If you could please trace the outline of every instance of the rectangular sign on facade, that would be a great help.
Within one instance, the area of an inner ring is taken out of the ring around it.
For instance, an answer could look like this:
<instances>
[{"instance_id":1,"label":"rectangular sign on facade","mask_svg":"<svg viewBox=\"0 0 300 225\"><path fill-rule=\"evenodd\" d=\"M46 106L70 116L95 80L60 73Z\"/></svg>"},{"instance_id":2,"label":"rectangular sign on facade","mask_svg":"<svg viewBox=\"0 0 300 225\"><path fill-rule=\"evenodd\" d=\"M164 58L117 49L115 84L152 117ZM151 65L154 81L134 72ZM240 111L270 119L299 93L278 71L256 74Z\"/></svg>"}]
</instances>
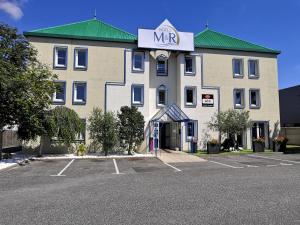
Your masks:
<instances>
[{"instance_id":1,"label":"rectangular sign on facade","mask_svg":"<svg viewBox=\"0 0 300 225\"><path fill-rule=\"evenodd\" d=\"M213 94L202 94L202 106L205 107L213 107L214 105L214 98Z\"/></svg>"},{"instance_id":2,"label":"rectangular sign on facade","mask_svg":"<svg viewBox=\"0 0 300 225\"><path fill-rule=\"evenodd\" d=\"M154 30L148 29L138 29L138 47L141 48L162 49L169 50L192 51L194 51L194 34L187 32L178 32L168 20L165 20L161 25Z\"/></svg>"}]
</instances>

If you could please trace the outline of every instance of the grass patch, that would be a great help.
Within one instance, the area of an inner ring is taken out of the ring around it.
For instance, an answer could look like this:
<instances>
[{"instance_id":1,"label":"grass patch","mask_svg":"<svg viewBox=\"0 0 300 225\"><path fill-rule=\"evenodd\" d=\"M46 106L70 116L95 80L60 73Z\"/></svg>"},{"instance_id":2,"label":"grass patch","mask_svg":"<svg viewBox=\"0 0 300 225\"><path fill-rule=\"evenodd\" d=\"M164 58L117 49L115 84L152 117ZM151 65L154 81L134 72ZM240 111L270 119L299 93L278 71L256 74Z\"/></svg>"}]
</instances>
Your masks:
<instances>
[{"instance_id":1,"label":"grass patch","mask_svg":"<svg viewBox=\"0 0 300 225\"><path fill-rule=\"evenodd\" d=\"M240 155L249 154L253 154L253 150L251 149L243 149L245 150L241 150L237 152L222 151L218 154L207 154L207 151L205 150L198 150L197 153L192 154L199 157L204 157L215 156L213 155L218 156L229 156ZM274 152L271 150L266 149L264 153L267 154L271 154Z\"/></svg>"},{"instance_id":2,"label":"grass patch","mask_svg":"<svg viewBox=\"0 0 300 225\"><path fill-rule=\"evenodd\" d=\"M285 147L290 148L300 148L300 146L298 145L288 145Z\"/></svg>"}]
</instances>

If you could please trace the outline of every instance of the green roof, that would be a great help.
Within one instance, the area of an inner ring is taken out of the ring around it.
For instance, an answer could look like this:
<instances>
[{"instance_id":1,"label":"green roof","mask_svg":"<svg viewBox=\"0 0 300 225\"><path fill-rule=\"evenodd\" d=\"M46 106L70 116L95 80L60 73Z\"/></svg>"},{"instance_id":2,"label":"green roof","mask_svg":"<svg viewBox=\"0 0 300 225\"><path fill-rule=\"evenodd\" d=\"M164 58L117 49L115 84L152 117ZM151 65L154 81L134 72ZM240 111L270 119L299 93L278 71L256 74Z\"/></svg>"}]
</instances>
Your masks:
<instances>
[{"instance_id":1,"label":"green roof","mask_svg":"<svg viewBox=\"0 0 300 225\"><path fill-rule=\"evenodd\" d=\"M95 40L107 41L126 42L134 42L137 40L136 36L132 34L110 25L96 19L92 19L90 20L74 23L58 26L43 29L39 29L28 32L24 32L24 36L36 36L47 37L68 38L74 39Z\"/></svg>"},{"instance_id":2,"label":"green roof","mask_svg":"<svg viewBox=\"0 0 300 225\"><path fill-rule=\"evenodd\" d=\"M25 36L38 36L45 37L68 38L74 39L95 40L105 41L126 42L133 43L137 41L137 36L133 34L127 32L108 24L96 19L88 20L59 26L51 27L43 29L39 29L27 32L23 32ZM206 28L205 30L197 34L194 39L195 48L202 48L215 49L232 50L252 52L259 52L276 54L280 54L280 51L268 48L242 40L214 31L210 29Z\"/></svg>"},{"instance_id":3,"label":"green roof","mask_svg":"<svg viewBox=\"0 0 300 225\"><path fill-rule=\"evenodd\" d=\"M255 44L245 41L217 32L214 31L210 29L206 28L205 30L195 35L194 42L196 48L220 49L229 50L245 51L252 52L260 52L267 53L280 54L280 51L268 48Z\"/></svg>"}]
</instances>

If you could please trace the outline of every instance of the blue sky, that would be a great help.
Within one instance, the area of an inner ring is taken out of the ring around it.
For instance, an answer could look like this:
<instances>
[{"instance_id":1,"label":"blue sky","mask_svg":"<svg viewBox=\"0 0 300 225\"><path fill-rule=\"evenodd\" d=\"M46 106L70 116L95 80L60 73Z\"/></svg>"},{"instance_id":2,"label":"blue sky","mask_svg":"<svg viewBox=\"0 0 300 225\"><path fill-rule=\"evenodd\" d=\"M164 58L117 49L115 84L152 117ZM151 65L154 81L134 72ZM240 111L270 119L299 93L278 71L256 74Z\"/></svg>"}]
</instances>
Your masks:
<instances>
[{"instance_id":1,"label":"blue sky","mask_svg":"<svg viewBox=\"0 0 300 225\"><path fill-rule=\"evenodd\" d=\"M89 19L93 17L95 8L97 12L97 18L132 33L137 34L137 27L154 28L158 25L166 18L180 31L187 31L197 33L203 30L207 20L211 29L271 48L283 51L279 56L279 87L283 88L300 84L300 1L296 0L225 0L184 0L154 0L148 1L134 0L120 1L112 0L108 1L84 0L0 0L0 21L7 23L18 28L20 32Z\"/></svg>"}]
</instances>

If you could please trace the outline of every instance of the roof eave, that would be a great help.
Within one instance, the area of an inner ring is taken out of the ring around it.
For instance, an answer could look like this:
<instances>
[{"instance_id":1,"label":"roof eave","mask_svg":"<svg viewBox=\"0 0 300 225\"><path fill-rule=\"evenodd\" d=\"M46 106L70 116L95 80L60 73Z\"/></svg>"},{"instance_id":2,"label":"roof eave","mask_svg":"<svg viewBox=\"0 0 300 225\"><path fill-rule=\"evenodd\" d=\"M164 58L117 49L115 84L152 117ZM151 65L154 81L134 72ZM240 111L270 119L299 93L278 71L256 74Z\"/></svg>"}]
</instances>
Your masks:
<instances>
[{"instance_id":1,"label":"roof eave","mask_svg":"<svg viewBox=\"0 0 300 225\"><path fill-rule=\"evenodd\" d=\"M49 34L33 32L23 32L23 35L26 37L39 37L58 38L74 39L83 40L89 40L102 41L117 42L130 43L134 43L138 40L136 38L134 39L128 39L114 38L96 37L78 36L73 35L55 34Z\"/></svg>"},{"instance_id":2,"label":"roof eave","mask_svg":"<svg viewBox=\"0 0 300 225\"><path fill-rule=\"evenodd\" d=\"M281 54L281 51L277 50L261 50L257 49L255 50L239 48L234 48L218 47L214 47L210 46L200 45L195 44L195 48L211 49L224 50L238 51L247 52L248 52L265 53L278 55Z\"/></svg>"}]
</instances>

